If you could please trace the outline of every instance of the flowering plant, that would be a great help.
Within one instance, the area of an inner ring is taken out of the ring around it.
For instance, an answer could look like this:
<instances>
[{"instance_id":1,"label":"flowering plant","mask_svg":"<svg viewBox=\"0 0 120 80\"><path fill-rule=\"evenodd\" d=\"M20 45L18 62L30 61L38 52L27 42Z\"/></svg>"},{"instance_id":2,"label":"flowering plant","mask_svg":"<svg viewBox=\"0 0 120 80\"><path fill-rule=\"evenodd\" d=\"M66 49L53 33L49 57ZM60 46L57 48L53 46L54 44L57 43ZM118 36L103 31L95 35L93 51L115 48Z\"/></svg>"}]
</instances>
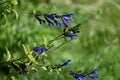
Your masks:
<instances>
[{"instance_id":1,"label":"flowering plant","mask_svg":"<svg viewBox=\"0 0 120 80\"><path fill-rule=\"evenodd\" d=\"M6 56L6 60L1 61L0 64L1 65L0 68L2 72L6 75L9 80L16 78L16 75L25 74L29 74L30 70L36 71L37 73L38 69L37 68L38 66L43 69L47 71L54 71L60 73L61 69L64 69L64 67L70 67L71 65L72 60L71 59L67 60L62 63L56 64L52 64L48 65L46 61L46 59L47 55L51 55L49 53L50 50L54 50L60 48L58 47L62 47L65 44L71 41L72 41L76 40L79 35L81 23L76 25L76 26L71 27L70 23L73 22L74 22L73 19L74 14L72 13L70 13L62 15L55 13L57 14L49 14L51 13L43 14L39 13L34 11L34 12L31 13L27 12L27 14L33 17L42 25L45 23L49 26L56 26L56 27L63 26L63 30L62 29L61 34L56 37L52 39L47 41L48 40L44 41L41 45L38 45L34 47L30 48L26 43L22 44L21 44L24 50L25 55L19 58L14 58L13 54L9 51L9 47L5 47L7 54L4 56ZM16 6L20 4L19 0L5 0L7 1L2 0L1 2L0 0L0 6L4 7L2 8L0 8L0 16L2 16L0 25L4 25L7 24L8 16L13 15L15 15L16 20L18 20L20 19L19 15L19 11L15 10L13 6ZM83 73L69 70L71 71L68 72L77 80L84 80L88 78L95 80L99 77L97 76L93 76L93 74L97 74L97 72L95 72L99 69L97 68L91 72L87 73ZM62 39L64 41L59 44L53 44L56 42L60 42L58 41ZM55 28L54 27L50 27L53 28ZM5 5L8 4L10 5Z\"/></svg>"}]
</instances>

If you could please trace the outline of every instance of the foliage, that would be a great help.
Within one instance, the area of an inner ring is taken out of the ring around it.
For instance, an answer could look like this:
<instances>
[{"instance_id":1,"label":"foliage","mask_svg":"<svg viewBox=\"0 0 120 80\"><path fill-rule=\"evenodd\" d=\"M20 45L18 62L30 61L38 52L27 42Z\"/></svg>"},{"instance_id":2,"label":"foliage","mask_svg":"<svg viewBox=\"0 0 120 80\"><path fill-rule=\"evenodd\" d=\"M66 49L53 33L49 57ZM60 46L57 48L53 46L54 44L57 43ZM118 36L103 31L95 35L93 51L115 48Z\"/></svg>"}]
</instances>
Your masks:
<instances>
[{"instance_id":1,"label":"foliage","mask_svg":"<svg viewBox=\"0 0 120 80\"><path fill-rule=\"evenodd\" d=\"M37 0L33 1L27 0L1 0L0 3L0 57L1 55L0 62L0 74L1 72L0 80L7 80L5 79L14 80L22 80L20 79L28 80L32 80L36 79L37 80L41 79L46 80L74 80L74 78L77 80L85 78L90 78L94 75L89 74L91 70L96 71L96 67L100 68L99 72L99 77L92 77L92 78L98 78L98 80L120 80L119 73L120 64L119 66L120 58L119 60L120 43L119 31L120 31L119 25L120 25L119 21L120 17L119 12L120 8L119 6L120 0L112 0L108 1L102 0L75 0L77 1L71 0L63 0L65 1L57 0L59 1L53 0ZM68 16L66 19L66 15L73 13L73 22ZM45 20L45 24L39 24L39 19ZM49 22L47 22L48 18L54 25L49 26ZM72 64L69 66L62 66L68 63L70 62ZM63 21L62 18L63 16L65 16ZM61 26L58 24L60 22ZM43 14L41 15L38 14ZM47 20L46 18L47 15ZM56 22L57 19L57 24ZM64 20L69 20L67 21Z\"/></svg>"}]
</instances>

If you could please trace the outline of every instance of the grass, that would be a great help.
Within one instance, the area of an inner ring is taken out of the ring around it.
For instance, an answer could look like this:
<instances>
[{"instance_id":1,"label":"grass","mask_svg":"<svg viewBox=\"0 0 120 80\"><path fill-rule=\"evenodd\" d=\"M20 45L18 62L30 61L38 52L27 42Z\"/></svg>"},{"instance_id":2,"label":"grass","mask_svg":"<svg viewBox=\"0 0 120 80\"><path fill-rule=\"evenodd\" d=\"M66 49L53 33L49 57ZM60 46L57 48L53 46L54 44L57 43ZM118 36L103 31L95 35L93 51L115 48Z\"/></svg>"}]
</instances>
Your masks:
<instances>
[{"instance_id":1,"label":"grass","mask_svg":"<svg viewBox=\"0 0 120 80\"><path fill-rule=\"evenodd\" d=\"M54 51L50 51L50 52L47 57L47 62L48 64L52 64L61 63L68 59L72 59L72 64L70 67L66 67L61 71L59 75L54 72L49 72L42 70L44 69L39 68L39 72L35 72L31 71L28 75L20 75L18 76L20 80L22 79L27 80L58 80L74 80L73 77L68 74L68 70L72 69L74 70L91 71L97 67L101 70L99 70L99 74L100 78L97 80L119 80L120 78L119 73L120 75L120 53L119 55L120 49L120 37L119 33L120 29L119 25L120 15L119 13L120 9L119 0L109 0L111 1L99 0L95 1L95 0L90 1L88 0L78 0L74 1L72 0L64 2L63 1L57 2L55 0L51 0L48 4L42 2L38 4L37 2L33 1L34 2L27 0L19 8L19 10L24 10L28 11L37 10L43 13L58 13L62 14L69 13L73 13L75 14L73 23L71 23L72 26L76 25L76 24L81 22L82 24L80 31L81 31L78 38L74 41L68 43L62 47ZM31 47L35 46L42 43L43 38L42 34L49 40L56 36L62 31L63 27L59 28L53 27L49 27L45 24L43 25L39 25L39 23L33 17L28 15L24 13L21 13L19 22L14 20L9 20L9 22L5 25L0 27L0 55L5 54L5 46L8 46L9 50L13 53L15 54L14 57L18 57L22 55L21 51L23 51L21 44L27 44ZM0 78L1 80L5 80L1 77ZM13 15L11 18L14 17ZM38 1L40 0L35 0ZM58 44L60 43L55 43Z\"/></svg>"}]
</instances>

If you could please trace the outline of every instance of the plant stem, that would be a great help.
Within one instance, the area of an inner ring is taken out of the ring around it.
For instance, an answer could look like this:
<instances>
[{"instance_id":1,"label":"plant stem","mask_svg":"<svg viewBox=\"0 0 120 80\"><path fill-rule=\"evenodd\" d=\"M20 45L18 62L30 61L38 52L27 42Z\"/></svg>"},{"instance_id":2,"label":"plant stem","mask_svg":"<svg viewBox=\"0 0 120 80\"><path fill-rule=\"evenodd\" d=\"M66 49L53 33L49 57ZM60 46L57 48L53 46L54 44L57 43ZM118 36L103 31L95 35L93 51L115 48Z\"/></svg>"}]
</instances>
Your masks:
<instances>
[{"instance_id":1,"label":"plant stem","mask_svg":"<svg viewBox=\"0 0 120 80\"><path fill-rule=\"evenodd\" d=\"M71 41L72 40L67 40L69 41L66 41L55 48L55 50L59 48L67 43Z\"/></svg>"},{"instance_id":2,"label":"plant stem","mask_svg":"<svg viewBox=\"0 0 120 80\"><path fill-rule=\"evenodd\" d=\"M20 60L27 58L28 57L24 57L16 59L10 61L2 62L0 62L0 64L6 64L4 63L14 62Z\"/></svg>"}]
</instances>

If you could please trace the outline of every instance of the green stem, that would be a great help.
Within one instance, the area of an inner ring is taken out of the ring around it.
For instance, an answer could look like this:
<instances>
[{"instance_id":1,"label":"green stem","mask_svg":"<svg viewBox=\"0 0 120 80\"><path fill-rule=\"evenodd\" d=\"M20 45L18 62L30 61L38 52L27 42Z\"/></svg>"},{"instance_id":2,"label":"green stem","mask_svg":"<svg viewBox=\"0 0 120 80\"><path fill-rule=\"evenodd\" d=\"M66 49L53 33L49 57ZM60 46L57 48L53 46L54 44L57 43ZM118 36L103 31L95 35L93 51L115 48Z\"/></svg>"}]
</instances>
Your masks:
<instances>
[{"instance_id":1,"label":"green stem","mask_svg":"<svg viewBox=\"0 0 120 80\"><path fill-rule=\"evenodd\" d=\"M49 41L48 42L48 43L52 43L56 40L58 40L62 38L61 35L62 37L63 33L59 35L53 39Z\"/></svg>"},{"instance_id":2,"label":"green stem","mask_svg":"<svg viewBox=\"0 0 120 80\"><path fill-rule=\"evenodd\" d=\"M69 41L66 41L55 48L55 50L59 48L67 43L71 41L72 40L67 40Z\"/></svg>"},{"instance_id":3,"label":"green stem","mask_svg":"<svg viewBox=\"0 0 120 80\"><path fill-rule=\"evenodd\" d=\"M0 62L0 64L6 64L4 63L14 62L20 60L27 58L28 57L24 57L16 59L10 61L2 62Z\"/></svg>"}]
</instances>

